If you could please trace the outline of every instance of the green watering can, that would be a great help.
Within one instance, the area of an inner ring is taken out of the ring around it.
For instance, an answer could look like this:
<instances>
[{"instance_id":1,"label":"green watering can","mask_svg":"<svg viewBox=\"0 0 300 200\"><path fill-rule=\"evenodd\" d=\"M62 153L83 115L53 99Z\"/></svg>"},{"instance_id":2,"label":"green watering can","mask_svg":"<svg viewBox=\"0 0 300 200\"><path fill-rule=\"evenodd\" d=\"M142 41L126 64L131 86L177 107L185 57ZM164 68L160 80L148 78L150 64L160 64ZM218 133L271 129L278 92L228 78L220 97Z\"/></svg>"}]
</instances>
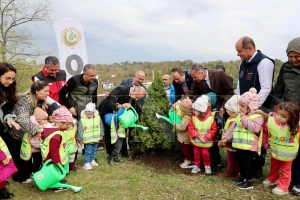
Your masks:
<instances>
[{"instance_id":1,"label":"green watering can","mask_svg":"<svg viewBox=\"0 0 300 200\"><path fill-rule=\"evenodd\" d=\"M173 123L180 124L181 122L181 112L179 106L176 106L176 107L175 111L174 108L171 108L168 113L169 118L158 114L156 114L156 116L159 120L161 118L173 125Z\"/></svg>"},{"instance_id":2,"label":"green watering can","mask_svg":"<svg viewBox=\"0 0 300 200\"><path fill-rule=\"evenodd\" d=\"M119 119L120 122L125 129L128 128L143 128L141 129L146 130L149 128L139 125L135 123L139 118L139 117L135 109L131 106L130 108L125 108L125 109L122 115L120 115L118 119Z\"/></svg>"},{"instance_id":3,"label":"green watering can","mask_svg":"<svg viewBox=\"0 0 300 200\"><path fill-rule=\"evenodd\" d=\"M40 170L34 174L33 178L37 186L43 191L49 188L69 188L74 190L74 192L78 192L82 190L82 187L78 187L66 184L63 184L59 182L64 179L66 175L66 172L64 168L61 164L56 165L52 162L51 158L45 162Z\"/></svg>"}]
</instances>

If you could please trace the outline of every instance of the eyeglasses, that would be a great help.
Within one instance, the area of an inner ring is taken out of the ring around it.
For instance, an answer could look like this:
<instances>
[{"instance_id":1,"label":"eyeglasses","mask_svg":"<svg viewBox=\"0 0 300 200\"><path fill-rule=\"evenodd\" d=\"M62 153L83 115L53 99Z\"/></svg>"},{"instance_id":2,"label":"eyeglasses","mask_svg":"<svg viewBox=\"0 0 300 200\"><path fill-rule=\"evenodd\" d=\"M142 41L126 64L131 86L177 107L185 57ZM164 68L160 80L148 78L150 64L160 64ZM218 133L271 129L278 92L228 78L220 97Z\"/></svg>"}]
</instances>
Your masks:
<instances>
[{"instance_id":1,"label":"eyeglasses","mask_svg":"<svg viewBox=\"0 0 300 200\"><path fill-rule=\"evenodd\" d=\"M46 67L47 71L52 72L59 72L61 70L59 68L55 69L49 69L49 68L46 64ZM53 66L55 65L50 65Z\"/></svg>"},{"instance_id":2,"label":"eyeglasses","mask_svg":"<svg viewBox=\"0 0 300 200\"><path fill-rule=\"evenodd\" d=\"M97 76L97 74L91 75L85 73L85 75L90 76L88 77L92 78Z\"/></svg>"}]
</instances>

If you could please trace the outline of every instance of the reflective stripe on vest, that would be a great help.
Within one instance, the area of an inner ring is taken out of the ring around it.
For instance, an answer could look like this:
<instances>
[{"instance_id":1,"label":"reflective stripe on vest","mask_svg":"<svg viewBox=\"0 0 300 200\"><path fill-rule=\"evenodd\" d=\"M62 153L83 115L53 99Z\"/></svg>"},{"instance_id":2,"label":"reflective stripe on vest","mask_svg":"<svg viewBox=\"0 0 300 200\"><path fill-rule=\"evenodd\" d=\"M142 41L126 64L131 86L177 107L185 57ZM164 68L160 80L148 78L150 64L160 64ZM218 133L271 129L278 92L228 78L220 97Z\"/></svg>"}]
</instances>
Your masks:
<instances>
[{"instance_id":1,"label":"reflective stripe on vest","mask_svg":"<svg viewBox=\"0 0 300 200\"><path fill-rule=\"evenodd\" d=\"M116 128L114 120L115 115L113 115L111 121L110 128L111 140L111 144L117 143L116 142L118 137L123 138L125 138L125 131L124 127L120 124L118 130L116 130Z\"/></svg>"},{"instance_id":2,"label":"reflective stripe on vest","mask_svg":"<svg viewBox=\"0 0 300 200\"><path fill-rule=\"evenodd\" d=\"M32 155L32 150L30 142L30 137L28 133L25 133L22 140L20 152L20 156L23 160L27 161L30 160L30 159Z\"/></svg>"},{"instance_id":3,"label":"reflective stripe on vest","mask_svg":"<svg viewBox=\"0 0 300 200\"><path fill-rule=\"evenodd\" d=\"M82 126L84 132L83 133L83 141L86 145L88 143L92 143L99 142L100 140L100 116L96 116L95 118L89 119L85 118L81 118Z\"/></svg>"},{"instance_id":4,"label":"reflective stripe on vest","mask_svg":"<svg viewBox=\"0 0 300 200\"><path fill-rule=\"evenodd\" d=\"M68 151L66 147L67 146L65 136L64 138L64 134L61 134L61 131L56 131L54 132L48 136L45 140L41 141L41 150L42 158L44 161L47 157L50 151L49 146L50 146L50 142L51 138L58 134L59 135L61 135L62 139L59 149L60 161L61 164L64 165L67 163L68 159Z\"/></svg>"},{"instance_id":5,"label":"reflective stripe on vest","mask_svg":"<svg viewBox=\"0 0 300 200\"><path fill-rule=\"evenodd\" d=\"M73 146L74 148L74 152L70 152L71 154L76 152L77 150L76 134L77 130L77 126L74 126L73 129L66 131L67 130L63 131L67 144L67 150L69 150L69 148Z\"/></svg>"},{"instance_id":6,"label":"reflective stripe on vest","mask_svg":"<svg viewBox=\"0 0 300 200\"><path fill-rule=\"evenodd\" d=\"M230 124L236 120L236 117L234 117L227 119L227 120L224 126L224 128L222 134L223 132L222 136L222 140L223 139L225 135L229 128Z\"/></svg>"},{"instance_id":7,"label":"reflective stripe on vest","mask_svg":"<svg viewBox=\"0 0 300 200\"><path fill-rule=\"evenodd\" d=\"M196 116L192 116L192 119L195 127L200 136L203 137L208 133L213 123L214 118L211 116L210 116L204 121L203 122L199 120ZM190 142L194 145L200 147L208 148L212 146L212 141L210 140L204 143L200 139L196 138L191 138L190 136Z\"/></svg>"},{"instance_id":8,"label":"reflective stripe on vest","mask_svg":"<svg viewBox=\"0 0 300 200\"><path fill-rule=\"evenodd\" d=\"M244 128L243 124L241 122L241 118L239 114L236 118L235 123L236 121L236 126L233 131L233 136L232 145L233 147L238 149L247 150L251 149L254 143L255 138L255 134ZM254 114L252 115L246 117L252 122L255 119L261 116L262 115L256 114Z\"/></svg>"},{"instance_id":9,"label":"reflective stripe on vest","mask_svg":"<svg viewBox=\"0 0 300 200\"><path fill-rule=\"evenodd\" d=\"M271 115L268 119L268 142L270 146L272 157L278 160L285 161L290 161L294 159L297 155L299 147L299 132L295 137L291 137L290 131L290 127L286 125L283 129L275 122L275 118Z\"/></svg>"},{"instance_id":10,"label":"reflective stripe on vest","mask_svg":"<svg viewBox=\"0 0 300 200\"><path fill-rule=\"evenodd\" d=\"M11 155L7 146L3 139L2 139L0 135L0 148L4 153L6 155L6 159L7 157L11 157Z\"/></svg>"}]
</instances>

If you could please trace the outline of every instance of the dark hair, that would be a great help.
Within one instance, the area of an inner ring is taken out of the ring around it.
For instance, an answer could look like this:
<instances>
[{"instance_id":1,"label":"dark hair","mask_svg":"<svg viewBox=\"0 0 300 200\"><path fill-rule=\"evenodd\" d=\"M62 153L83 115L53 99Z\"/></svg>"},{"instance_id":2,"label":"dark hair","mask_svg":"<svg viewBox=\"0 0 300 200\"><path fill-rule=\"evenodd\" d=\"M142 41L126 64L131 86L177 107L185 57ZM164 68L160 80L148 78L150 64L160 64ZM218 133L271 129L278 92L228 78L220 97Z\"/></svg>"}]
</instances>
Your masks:
<instances>
[{"instance_id":1,"label":"dark hair","mask_svg":"<svg viewBox=\"0 0 300 200\"><path fill-rule=\"evenodd\" d=\"M42 101L37 99L36 96L36 91L39 91L43 89L47 86L48 86L48 83L46 81L42 80L38 80L38 81L33 82L31 86L31 87L27 93L26 91L27 96L28 94L32 102L34 109L38 107L40 107L45 110L47 106L46 101Z\"/></svg>"},{"instance_id":2,"label":"dark hair","mask_svg":"<svg viewBox=\"0 0 300 200\"><path fill-rule=\"evenodd\" d=\"M291 135L294 136L298 134L299 122L299 108L295 103L288 101L286 102L281 102L275 106L274 111L283 110L287 112L288 112L288 119L287 124L289 125L290 129Z\"/></svg>"},{"instance_id":3,"label":"dark hair","mask_svg":"<svg viewBox=\"0 0 300 200\"><path fill-rule=\"evenodd\" d=\"M49 56L47 57L46 57L45 61L45 65L49 65L47 64L54 65L59 64L59 61L57 57L53 56Z\"/></svg>"},{"instance_id":4,"label":"dark hair","mask_svg":"<svg viewBox=\"0 0 300 200\"><path fill-rule=\"evenodd\" d=\"M83 72L86 72L90 69L96 70L96 67L92 64L86 64L83 69Z\"/></svg>"},{"instance_id":5,"label":"dark hair","mask_svg":"<svg viewBox=\"0 0 300 200\"><path fill-rule=\"evenodd\" d=\"M225 69L224 65L220 64L218 64L217 66L216 64L216 69L218 69L222 68L225 73Z\"/></svg>"},{"instance_id":6,"label":"dark hair","mask_svg":"<svg viewBox=\"0 0 300 200\"><path fill-rule=\"evenodd\" d=\"M10 104L14 105L18 100L16 93L16 81L15 81L8 87L0 87L4 92L5 93L0 92L0 103L4 102L5 101ZM6 73L10 71L17 73L15 67L8 63L4 62L0 62L0 76L1 76Z\"/></svg>"},{"instance_id":7,"label":"dark hair","mask_svg":"<svg viewBox=\"0 0 300 200\"><path fill-rule=\"evenodd\" d=\"M179 74L183 74L184 73L183 70L179 67L174 67L173 69L172 67L171 73L176 72Z\"/></svg>"},{"instance_id":8,"label":"dark hair","mask_svg":"<svg viewBox=\"0 0 300 200\"><path fill-rule=\"evenodd\" d=\"M245 49L249 47L249 46L253 46L255 50L255 44L253 40L251 39L253 38L248 37L244 37L244 39L242 41L242 47Z\"/></svg>"},{"instance_id":9,"label":"dark hair","mask_svg":"<svg viewBox=\"0 0 300 200\"><path fill-rule=\"evenodd\" d=\"M196 71L194 72L198 73L202 71L204 71L204 67L200 64L195 63L195 64L192 65L190 69L190 73L192 71Z\"/></svg>"}]
</instances>

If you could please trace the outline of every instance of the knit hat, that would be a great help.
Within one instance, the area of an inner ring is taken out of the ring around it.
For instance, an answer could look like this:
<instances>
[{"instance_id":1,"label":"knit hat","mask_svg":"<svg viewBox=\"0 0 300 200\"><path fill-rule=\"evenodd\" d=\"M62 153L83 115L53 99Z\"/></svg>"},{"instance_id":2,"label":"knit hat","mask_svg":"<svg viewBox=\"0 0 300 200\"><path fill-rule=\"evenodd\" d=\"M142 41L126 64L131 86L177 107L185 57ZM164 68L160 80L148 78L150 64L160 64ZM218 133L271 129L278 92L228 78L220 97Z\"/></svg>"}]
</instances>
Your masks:
<instances>
[{"instance_id":1,"label":"knit hat","mask_svg":"<svg viewBox=\"0 0 300 200\"><path fill-rule=\"evenodd\" d=\"M289 42L286 50L287 55L290 53L288 52L294 51L292 52L300 53L300 37L296 37L298 38L295 38Z\"/></svg>"},{"instance_id":2,"label":"knit hat","mask_svg":"<svg viewBox=\"0 0 300 200\"><path fill-rule=\"evenodd\" d=\"M256 89L252 87L249 91L244 93L245 94L242 94L239 100L239 101L244 103L247 104L251 111L253 111L257 109L258 109L258 105L260 100L259 94L258 96L257 91Z\"/></svg>"},{"instance_id":3,"label":"knit hat","mask_svg":"<svg viewBox=\"0 0 300 200\"><path fill-rule=\"evenodd\" d=\"M53 116L55 116L55 122L73 122L72 114L70 112L66 107L61 107L59 108L52 113Z\"/></svg>"},{"instance_id":4,"label":"knit hat","mask_svg":"<svg viewBox=\"0 0 300 200\"><path fill-rule=\"evenodd\" d=\"M96 107L95 103L89 102L91 103L88 103L85 107L85 111L94 112L95 112L96 108Z\"/></svg>"},{"instance_id":5,"label":"knit hat","mask_svg":"<svg viewBox=\"0 0 300 200\"><path fill-rule=\"evenodd\" d=\"M40 120L47 119L48 115L45 111L38 107L34 110L34 113L33 114L36 120Z\"/></svg>"},{"instance_id":6,"label":"knit hat","mask_svg":"<svg viewBox=\"0 0 300 200\"><path fill-rule=\"evenodd\" d=\"M192 108L200 112L205 112L207 111L208 103L208 97L206 95L202 95L192 104Z\"/></svg>"},{"instance_id":7,"label":"knit hat","mask_svg":"<svg viewBox=\"0 0 300 200\"><path fill-rule=\"evenodd\" d=\"M216 65L215 69L217 69L222 68L225 73L225 69L224 65L220 64L219 64L217 65Z\"/></svg>"},{"instance_id":8,"label":"knit hat","mask_svg":"<svg viewBox=\"0 0 300 200\"><path fill-rule=\"evenodd\" d=\"M239 106L238 102L240 97L237 95L233 95L225 104L225 106L224 104L225 109L229 110L235 113L239 113Z\"/></svg>"},{"instance_id":9,"label":"knit hat","mask_svg":"<svg viewBox=\"0 0 300 200\"><path fill-rule=\"evenodd\" d=\"M217 97L215 93L211 92L210 92L205 95L208 97L208 101L212 104L212 107L216 105Z\"/></svg>"},{"instance_id":10,"label":"knit hat","mask_svg":"<svg viewBox=\"0 0 300 200\"><path fill-rule=\"evenodd\" d=\"M192 112L192 103L191 98L190 100L188 96L186 99L184 99L181 101L179 106L180 106L181 115L182 114L188 114Z\"/></svg>"}]
</instances>

